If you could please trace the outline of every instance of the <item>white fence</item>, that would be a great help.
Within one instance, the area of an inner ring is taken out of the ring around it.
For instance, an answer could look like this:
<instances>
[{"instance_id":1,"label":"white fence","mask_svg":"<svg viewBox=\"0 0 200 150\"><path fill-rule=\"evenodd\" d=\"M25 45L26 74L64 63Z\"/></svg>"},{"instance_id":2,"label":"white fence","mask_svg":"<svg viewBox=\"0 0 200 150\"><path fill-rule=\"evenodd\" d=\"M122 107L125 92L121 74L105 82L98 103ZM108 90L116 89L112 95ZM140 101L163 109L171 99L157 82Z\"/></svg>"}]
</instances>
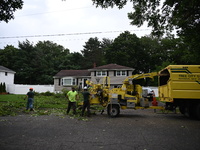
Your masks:
<instances>
[{"instance_id":1,"label":"white fence","mask_svg":"<svg viewBox=\"0 0 200 150\"><path fill-rule=\"evenodd\" d=\"M39 93L43 92L47 92L47 91L51 92L55 92L54 87L54 85L30 85L14 84L7 84L6 87L6 91L12 94L26 94L29 90L30 86L31 87L33 88L35 92L39 92ZM157 98L158 96L158 87L148 87L151 88L153 91L154 89L155 95Z\"/></svg>"},{"instance_id":2,"label":"white fence","mask_svg":"<svg viewBox=\"0 0 200 150\"><path fill-rule=\"evenodd\" d=\"M25 94L30 90L28 89L33 88L34 91L37 92L42 93L40 92L45 92L49 91L50 92L54 92L54 85L30 85L14 84L7 84L6 87L6 91L12 94Z\"/></svg>"}]
</instances>

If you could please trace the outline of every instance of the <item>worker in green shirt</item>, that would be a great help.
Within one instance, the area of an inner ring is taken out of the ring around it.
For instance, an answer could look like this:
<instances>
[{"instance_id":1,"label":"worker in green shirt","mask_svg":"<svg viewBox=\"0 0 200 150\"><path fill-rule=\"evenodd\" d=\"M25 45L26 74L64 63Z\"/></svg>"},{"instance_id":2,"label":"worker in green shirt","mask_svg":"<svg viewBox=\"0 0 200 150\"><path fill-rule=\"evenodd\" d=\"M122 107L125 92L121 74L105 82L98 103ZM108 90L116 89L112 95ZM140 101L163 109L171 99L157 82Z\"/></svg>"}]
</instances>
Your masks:
<instances>
[{"instance_id":1,"label":"worker in green shirt","mask_svg":"<svg viewBox=\"0 0 200 150\"><path fill-rule=\"evenodd\" d=\"M72 106L73 111L73 114L76 114L76 100L78 97L78 93L76 92L74 87L72 87L72 90L67 93L66 97L67 97L69 101L67 110L67 114L68 114Z\"/></svg>"},{"instance_id":2,"label":"worker in green shirt","mask_svg":"<svg viewBox=\"0 0 200 150\"><path fill-rule=\"evenodd\" d=\"M89 118L90 114L90 95L92 95L88 92L87 87L84 87L84 91L82 93L84 99L82 111L81 116L85 115L84 114L85 109L87 108L87 115Z\"/></svg>"}]
</instances>

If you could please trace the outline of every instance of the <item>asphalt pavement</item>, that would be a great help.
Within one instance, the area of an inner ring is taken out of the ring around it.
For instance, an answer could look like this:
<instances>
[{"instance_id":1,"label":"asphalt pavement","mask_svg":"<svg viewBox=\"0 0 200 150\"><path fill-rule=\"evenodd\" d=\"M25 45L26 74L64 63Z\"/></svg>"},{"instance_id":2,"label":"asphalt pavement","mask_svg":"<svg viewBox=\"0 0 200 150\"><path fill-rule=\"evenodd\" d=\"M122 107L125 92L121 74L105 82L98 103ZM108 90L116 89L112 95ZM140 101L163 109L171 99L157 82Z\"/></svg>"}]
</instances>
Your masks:
<instances>
[{"instance_id":1,"label":"asphalt pavement","mask_svg":"<svg viewBox=\"0 0 200 150\"><path fill-rule=\"evenodd\" d=\"M118 118L109 118L106 113L102 115L99 113L83 120L69 116L60 116L52 115L34 116L30 114L23 114L16 116L10 116L0 117L0 150L200 150L200 121L190 119L179 114L175 114L171 112L167 113L156 113L152 110L123 110Z\"/></svg>"}]
</instances>

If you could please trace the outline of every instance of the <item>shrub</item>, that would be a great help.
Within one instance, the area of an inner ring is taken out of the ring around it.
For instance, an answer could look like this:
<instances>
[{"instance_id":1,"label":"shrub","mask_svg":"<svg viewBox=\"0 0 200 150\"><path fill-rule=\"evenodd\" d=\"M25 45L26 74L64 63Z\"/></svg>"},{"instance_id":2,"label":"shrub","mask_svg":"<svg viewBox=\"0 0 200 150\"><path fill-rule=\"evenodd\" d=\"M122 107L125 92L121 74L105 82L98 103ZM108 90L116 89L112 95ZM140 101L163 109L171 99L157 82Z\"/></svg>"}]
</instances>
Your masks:
<instances>
[{"instance_id":1,"label":"shrub","mask_svg":"<svg viewBox=\"0 0 200 150\"><path fill-rule=\"evenodd\" d=\"M65 87L64 89L63 87L62 92L65 96L69 91L69 89L68 91Z\"/></svg>"},{"instance_id":2,"label":"shrub","mask_svg":"<svg viewBox=\"0 0 200 150\"><path fill-rule=\"evenodd\" d=\"M2 92L6 93L6 88L5 81L2 86Z\"/></svg>"},{"instance_id":3,"label":"shrub","mask_svg":"<svg viewBox=\"0 0 200 150\"><path fill-rule=\"evenodd\" d=\"M65 95L62 93L57 93L53 95L55 96L53 97L58 98L65 98Z\"/></svg>"},{"instance_id":4,"label":"shrub","mask_svg":"<svg viewBox=\"0 0 200 150\"><path fill-rule=\"evenodd\" d=\"M39 96L41 94L38 92L34 92L34 96Z\"/></svg>"},{"instance_id":5,"label":"shrub","mask_svg":"<svg viewBox=\"0 0 200 150\"><path fill-rule=\"evenodd\" d=\"M54 96L54 93L52 93L49 91L41 93L41 95L46 96Z\"/></svg>"},{"instance_id":6,"label":"shrub","mask_svg":"<svg viewBox=\"0 0 200 150\"><path fill-rule=\"evenodd\" d=\"M3 87L1 82L0 84L0 93L4 92L3 91Z\"/></svg>"}]
</instances>

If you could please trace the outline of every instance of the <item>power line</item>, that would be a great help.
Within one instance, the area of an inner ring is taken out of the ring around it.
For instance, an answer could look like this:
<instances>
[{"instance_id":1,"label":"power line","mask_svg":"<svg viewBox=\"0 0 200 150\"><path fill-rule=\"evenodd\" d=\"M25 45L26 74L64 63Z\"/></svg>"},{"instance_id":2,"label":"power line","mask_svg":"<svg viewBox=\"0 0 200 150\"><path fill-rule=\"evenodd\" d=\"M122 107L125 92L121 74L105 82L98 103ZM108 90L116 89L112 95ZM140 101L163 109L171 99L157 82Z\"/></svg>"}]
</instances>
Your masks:
<instances>
[{"instance_id":1,"label":"power line","mask_svg":"<svg viewBox=\"0 0 200 150\"><path fill-rule=\"evenodd\" d=\"M93 7L94 6L87 6L87 7L73 8L65 10L54 11L48 12L44 12L31 14L23 15L19 16L21 15L17 16L15 17L23 17L27 16L40 15L44 14L55 13L69 11L81 9L85 9Z\"/></svg>"},{"instance_id":2,"label":"power line","mask_svg":"<svg viewBox=\"0 0 200 150\"><path fill-rule=\"evenodd\" d=\"M56 42L54 41L60 42L64 42L77 41L81 41L89 39L87 38L74 38L72 39L48 39L51 41ZM21 42L19 41L3 41L1 42L0 40L0 45L5 44L15 44ZM114 37L106 37L110 39L116 38ZM37 42L39 41L34 41L28 40L31 42Z\"/></svg>"},{"instance_id":3,"label":"power line","mask_svg":"<svg viewBox=\"0 0 200 150\"><path fill-rule=\"evenodd\" d=\"M0 37L0 39L5 39L16 38L14 39L19 38L28 38L43 37L51 37L60 36L64 36L79 35L86 35L97 34L101 34L105 33L107 34L112 33L123 32L125 31L101 31L97 32L92 32L76 33L71 33L61 34L57 34L41 35L28 35L22 36L24 35L20 36L8 36ZM146 31L151 29L138 29L136 30L129 30L130 32L133 31ZM127 29L126 31L128 31Z\"/></svg>"}]
</instances>

